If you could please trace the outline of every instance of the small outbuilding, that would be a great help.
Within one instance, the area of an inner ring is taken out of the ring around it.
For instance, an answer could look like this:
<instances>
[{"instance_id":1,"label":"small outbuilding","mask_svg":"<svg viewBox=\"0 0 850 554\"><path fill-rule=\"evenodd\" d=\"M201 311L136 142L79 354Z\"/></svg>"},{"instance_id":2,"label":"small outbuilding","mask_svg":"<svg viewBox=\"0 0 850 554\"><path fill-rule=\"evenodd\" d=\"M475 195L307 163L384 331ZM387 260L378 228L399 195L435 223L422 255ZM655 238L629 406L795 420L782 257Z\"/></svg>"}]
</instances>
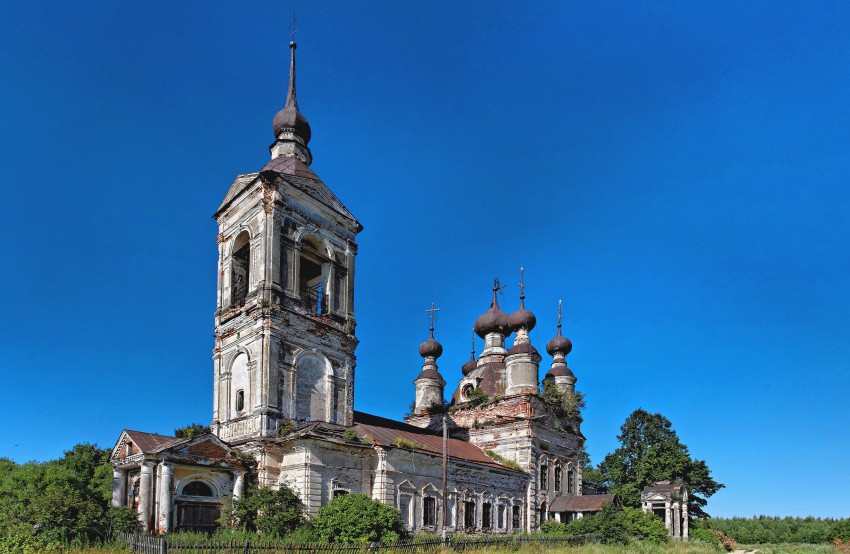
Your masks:
<instances>
[{"instance_id":1,"label":"small outbuilding","mask_svg":"<svg viewBox=\"0 0 850 554\"><path fill-rule=\"evenodd\" d=\"M561 496L557 497L553 500L549 510L557 522L565 523L583 518L586 515L591 515L600 512L605 504L612 503L617 509L621 508L620 502L617 496L613 494L598 494L596 495L570 496Z\"/></svg>"},{"instance_id":2,"label":"small outbuilding","mask_svg":"<svg viewBox=\"0 0 850 554\"><path fill-rule=\"evenodd\" d=\"M128 506L136 513L145 531L159 533L178 530L211 531L217 527L224 499L229 497L238 498L242 494L244 471L234 449L213 434L205 434L192 438L179 438L125 429L114 447L109 460L114 464L112 506Z\"/></svg>"},{"instance_id":3,"label":"small outbuilding","mask_svg":"<svg viewBox=\"0 0 850 554\"><path fill-rule=\"evenodd\" d=\"M660 481L651 486L646 486L641 493L642 510L646 512L652 512L664 520L669 536L687 540L689 535L688 496L687 487L681 483L674 483L670 481Z\"/></svg>"}]
</instances>

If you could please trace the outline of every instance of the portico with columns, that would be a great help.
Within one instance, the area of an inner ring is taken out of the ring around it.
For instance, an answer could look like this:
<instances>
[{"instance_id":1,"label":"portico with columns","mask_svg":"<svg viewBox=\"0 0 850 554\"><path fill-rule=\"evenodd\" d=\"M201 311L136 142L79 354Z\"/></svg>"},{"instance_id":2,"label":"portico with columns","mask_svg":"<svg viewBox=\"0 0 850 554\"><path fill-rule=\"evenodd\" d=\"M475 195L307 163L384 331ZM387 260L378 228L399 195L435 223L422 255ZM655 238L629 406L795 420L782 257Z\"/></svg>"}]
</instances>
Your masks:
<instances>
[{"instance_id":1,"label":"portico with columns","mask_svg":"<svg viewBox=\"0 0 850 554\"><path fill-rule=\"evenodd\" d=\"M221 508L226 498L239 498L243 493L244 469L232 448L212 434L206 434L191 438L178 438L142 432L124 430L114 448L110 459L113 464L113 483L112 506L128 506L136 513L144 531L158 534L182 529L201 531L214 529L221 514Z\"/></svg>"},{"instance_id":2,"label":"portico with columns","mask_svg":"<svg viewBox=\"0 0 850 554\"><path fill-rule=\"evenodd\" d=\"M659 481L652 486L648 486L643 489L641 496L642 508L644 512L651 512L664 520L669 536L680 539L688 540L689 534L688 498L687 487L681 483L674 483L670 481Z\"/></svg>"}]
</instances>

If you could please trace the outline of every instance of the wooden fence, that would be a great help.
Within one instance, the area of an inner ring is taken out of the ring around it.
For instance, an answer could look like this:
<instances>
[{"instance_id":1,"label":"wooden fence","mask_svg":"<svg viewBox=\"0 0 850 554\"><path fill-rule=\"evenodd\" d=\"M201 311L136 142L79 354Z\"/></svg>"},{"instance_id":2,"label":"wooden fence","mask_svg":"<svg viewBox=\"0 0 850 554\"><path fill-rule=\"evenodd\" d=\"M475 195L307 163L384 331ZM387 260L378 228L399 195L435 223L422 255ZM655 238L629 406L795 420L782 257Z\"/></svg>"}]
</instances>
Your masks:
<instances>
[{"instance_id":1,"label":"wooden fence","mask_svg":"<svg viewBox=\"0 0 850 554\"><path fill-rule=\"evenodd\" d=\"M524 545L573 545L596 541L596 536L590 535L565 537L529 536L504 536L474 537L458 535L448 538L445 542L440 539L413 539L389 543L353 544L331 543L288 543L284 541L258 538L242 541L214 538L184 540L177 536L124 535L123 539L130 552L137 554L275 554L293 553L330 554L432 554L445 551L456 552L468 552L477 550L506 549L518 549Z\"/></svg>"}]
</instances>

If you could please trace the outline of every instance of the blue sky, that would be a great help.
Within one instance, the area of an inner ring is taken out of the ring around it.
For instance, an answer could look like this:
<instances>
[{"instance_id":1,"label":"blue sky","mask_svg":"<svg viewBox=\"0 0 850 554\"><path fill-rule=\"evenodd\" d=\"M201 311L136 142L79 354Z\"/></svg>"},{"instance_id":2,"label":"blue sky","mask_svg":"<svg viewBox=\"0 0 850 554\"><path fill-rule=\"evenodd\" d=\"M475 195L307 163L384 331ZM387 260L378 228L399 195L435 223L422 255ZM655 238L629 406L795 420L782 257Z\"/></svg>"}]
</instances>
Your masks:
<instances>
[{"instance_id":1,"label":"blue sky","mask_svg":"<svg viewBox=\"0 0 850 554\"><path fill-rule=\"evenodd\" d=\"M0 6L0 103L4 131L0 137L0 227L6 242L0 282L0 362L6 410L0 433L0 454L19 461L55 458L78 441L110 446L124 427L168 434L178 425L211 419L216 249L213 213L236 174L259 170L268 158L272 117L283 104L288 70L287 25L292 10L300 11L298 97L313 130L314 169L364 225L357 262L357 409L400 418L411 400L431 301L441 307L436 332L446 351L438 363L452 390L468 356L471 324L488 306L493 277L509 284L501 304L516 309L519 267L526 267L527 305L539 319L531 341L540 348L554 335L558 298L565 299L565 333L575 343L569 362L587 399L583 429L594 462L615 448L619 425L637 407L666 415L695 457L706 460L716 479L727 485L707 505L713 515L847 516L850 403L850 283L850 193L850 5L841 2L649 3L512 2L220 3L7 2Z\"/></svg>"}]
</instances>

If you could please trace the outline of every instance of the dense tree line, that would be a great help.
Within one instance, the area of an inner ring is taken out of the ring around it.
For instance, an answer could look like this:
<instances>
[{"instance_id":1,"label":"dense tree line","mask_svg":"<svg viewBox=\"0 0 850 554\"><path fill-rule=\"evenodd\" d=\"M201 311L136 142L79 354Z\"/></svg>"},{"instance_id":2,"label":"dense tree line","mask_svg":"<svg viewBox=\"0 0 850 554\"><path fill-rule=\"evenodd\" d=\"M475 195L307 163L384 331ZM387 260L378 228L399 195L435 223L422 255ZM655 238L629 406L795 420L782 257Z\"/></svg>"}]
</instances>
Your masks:
<instances>
[{"instance_id":1,"label":"dense tree line","mask_svg":"<svg viewBox=\"0 0 850 554\"><path fill-rule=\"evenodd\" d=\"M747 518L736 517L730 518L710 518L695 523L696 528L705 528L722 532L739 543L746 544L779 543L808 543L812 544L830 542L837 538L844 540L850 540L850 519L837 519L808 517L804 518L762 516Z\"/></svg>"},{"instance_id":2,"label":"dense tree line","mask_svg":"<svg viewBox=\"0 0 850 554\"><path fill-rule=\"evenodd\" d=\"M0 458L0 553L40 552L55 546L71 543L89 543L103 541L115 530L131 530L137 525L129 510L110 508L112 484L112 467L108 460L109 452L90 444L78 444L58 460L18 464L6 458Z\"/></svg>"}]
</instances>

